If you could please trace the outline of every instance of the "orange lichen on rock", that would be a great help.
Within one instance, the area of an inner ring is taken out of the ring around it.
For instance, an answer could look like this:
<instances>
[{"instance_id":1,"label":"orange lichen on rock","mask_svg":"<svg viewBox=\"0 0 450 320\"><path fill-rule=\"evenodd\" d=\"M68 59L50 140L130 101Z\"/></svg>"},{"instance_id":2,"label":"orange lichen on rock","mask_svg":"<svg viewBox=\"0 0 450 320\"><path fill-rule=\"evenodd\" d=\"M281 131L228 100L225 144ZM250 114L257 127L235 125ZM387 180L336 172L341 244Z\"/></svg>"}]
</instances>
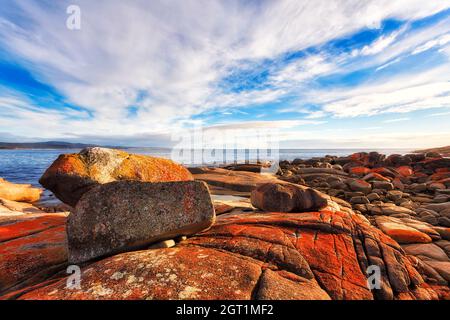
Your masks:
<instances>
[{"instance_id":1,"label":"orange lichen on rock","mask_svg":"<svg viewBox=\"0 0 450 320\"><path fill-rule=\"evenodd\" d=\"M83 194L90 190L93 186L119 180L134 180L148 182L188 181L194 179L188 170L182 166L170 160L141 155L135 155L119 150L100 148L87 148L76 154L61 155L47 170L39 181L44 187L52 191L61 201L74 207Z\"/></svg>"},{"instance_id":2,"label":"orange lichen on rock","mask_svg":"<svg viewBox=\"0 0 450 320\"><path fill-rule=\"evenodd\" d=\"M349 169L349 173L359 175L365 175L370 173L371 171L371 169L364 167L361 166L357 167L353 167Z\"/></svg>"},{"instance_id":3,"label":"orange lichen on rock","mask_svg":"<svg viewBox=\"0 0 450 320\"><path fill-rule=\"evenodd\" d=\"M11 240L17 238L23 237L49 229L58 226L64 225L66 221L66 214L62 213L57 213L53 214L41 214L25 215L18 218L11 219L10 221L0 221L0 243L6 241Z\"/></svg>"},{"instance_id":4,"label":"orange lichen on rock","mask_svg":"<svg viewBox=\"0 0 450 320\"><path fill-rule=\"evenodd\" d=\"M0 293L8 291L36 283L43 280L48 276L54 274L67 260L66 237L65 226L59 225L24 237L18 238L0 243Z\"/></svg>"},{"instance_id":5,"label":"orange lichen on rock","mask_svg":"<svg viewBox=\"0 0 450 320\"><path fill-rule=\"evenodd\" d=\"M412 168L408 166L401 166L397 168L396 167L396 171L401 175L404 177L408 177L414 174L414 172Z\"/></svg>"},{"instance_id":6,"label":"orange lichen on rock","mask_svg":"<svg viewBox=\"0 0 450 320\"><path fill-rule=\"evenodd\" d=\"M318 212L294 213L246 213L221 215L212 228L178 244L175 248L148 250L120 254L91 264L83 269L81 290L66 289L65 279L40 288L28 290L18 295L22 299L331 299L437 299L437 291L424 285L421 277L398 244L363 218L351 212L322 210ZM367 269L368 265L377 265L381 271L381 289L372 291L367 284Z\"/></svg>"}]
</instances>

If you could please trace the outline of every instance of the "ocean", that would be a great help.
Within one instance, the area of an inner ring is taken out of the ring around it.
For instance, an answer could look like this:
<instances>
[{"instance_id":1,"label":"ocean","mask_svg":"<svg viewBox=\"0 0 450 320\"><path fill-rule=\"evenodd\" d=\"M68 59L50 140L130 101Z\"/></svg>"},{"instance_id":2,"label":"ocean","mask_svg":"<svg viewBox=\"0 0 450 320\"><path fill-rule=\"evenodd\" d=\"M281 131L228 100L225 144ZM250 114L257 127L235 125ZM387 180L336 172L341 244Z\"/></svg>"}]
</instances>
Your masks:
<instances>
[{"instance_id":1,"label":"ocean","mask_svg":"<svg viewBox=\"0 0 450 320\"><path fill-rule=\"evenodd\" d=\"M39 186L38 180L55 159L62 153L78 153L80 149L59 149L55 150L49 149L31 149L27 150L0 150L0 177L15 183L25 183ZM279 154L279 160L293 160L297 158L308 159L315 157L322 157L326 155L345 156L357 152L367 151L365 152L376 151L389 155L396 153L403 154L412 151L408 149L352 149L280 149ZM166 158L171 158L171 150L160 148L130 148L125 151L132 153L149 155ZM243 159L241 154L237 153L236 160L240 162L245 160L245 155ZM265 160L262 156L260 160Z\"/></svg>"}]
</instances>

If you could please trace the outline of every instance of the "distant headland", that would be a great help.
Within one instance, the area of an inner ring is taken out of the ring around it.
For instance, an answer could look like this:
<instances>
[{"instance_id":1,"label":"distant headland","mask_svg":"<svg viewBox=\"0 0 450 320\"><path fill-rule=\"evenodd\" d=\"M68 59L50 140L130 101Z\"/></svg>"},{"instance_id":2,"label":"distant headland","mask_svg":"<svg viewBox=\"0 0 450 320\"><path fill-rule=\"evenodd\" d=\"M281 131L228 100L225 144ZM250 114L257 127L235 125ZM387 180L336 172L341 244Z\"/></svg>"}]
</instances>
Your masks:
<instances>
[{"instance_id":1,"label":"distant headland","mask_svg":"<svg viewBox=\"0 0 450 320\"><path fill-rule=\"evenodd\" d=\"M126 147L118 146L102 146L93 144L73 143L58 141L49 141L45 142L25 143L14 143L0 142L0 149L81 149L89 147L103 147L119 149L127 149Z\"/></svg>"}]
</instances>

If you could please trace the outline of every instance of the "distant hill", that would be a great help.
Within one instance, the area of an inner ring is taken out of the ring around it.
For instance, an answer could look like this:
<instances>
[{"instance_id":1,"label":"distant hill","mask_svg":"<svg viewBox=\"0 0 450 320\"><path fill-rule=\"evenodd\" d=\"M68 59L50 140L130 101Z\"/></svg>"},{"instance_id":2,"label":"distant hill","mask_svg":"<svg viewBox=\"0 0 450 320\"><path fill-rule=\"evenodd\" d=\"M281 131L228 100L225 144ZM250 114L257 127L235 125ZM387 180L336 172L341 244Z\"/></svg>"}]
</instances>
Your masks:
<instances>
[{"instance_id":1,"label":"distant hill","mask_svg":"<svg viewBox=\"0 0 450 320\"><path fill-rule=\"evenodd\" d=\"M435 152L439 153L443 156L448 157L450 157L450 146L446 146L444 147L434 148L419 150L413 152L420 153Z\"/></svg>"},{"instance_id":2,"label":"distant hill","mask_svg":"<svg viewBox=\"0 0 450 320\"><path fill-rule=\"evenodd\" d=\"M0 142L0 149L82 149L88 147L100 147L99 145L89 144L76 143L72 143L57 141L47 141L49 142L26 143L12 143ZM106 146L109 148L122 148L124 147L112 146Z\"/></svg>"}]
</instances>

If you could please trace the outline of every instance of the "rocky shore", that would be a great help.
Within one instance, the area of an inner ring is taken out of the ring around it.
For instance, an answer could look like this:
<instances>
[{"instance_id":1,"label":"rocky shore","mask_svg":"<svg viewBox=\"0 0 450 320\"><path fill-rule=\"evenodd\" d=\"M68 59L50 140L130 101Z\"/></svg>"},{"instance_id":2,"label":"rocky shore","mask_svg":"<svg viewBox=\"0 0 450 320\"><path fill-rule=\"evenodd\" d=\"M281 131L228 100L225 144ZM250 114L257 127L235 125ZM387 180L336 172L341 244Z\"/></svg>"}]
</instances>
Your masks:
<instances>
[{"instance_id":1,"label":"rocky shore","mask_svg":"<svg viewBox=\"0 0 450 320\"><path fill-rule=\"evenodd\" d=\"M362 299L434 300L450 298L450 159L434 152L387 156L374 152L353 154L346 157L329 156L306 160L282 161L276 175L260 174L262 164L233 165L220 168L186 168L169 160L131 154L113 149L88 148L77 154L61 155L42 176L40 183L64 203L62 212L35 204L43 190L26 185L16 185L0 179L0 299L294 299L323 300ZM369 286L371 266L380 272L377 287ZM81 268L79 280L72 283L74 266Z\"/></svg>"}]
</instances>

